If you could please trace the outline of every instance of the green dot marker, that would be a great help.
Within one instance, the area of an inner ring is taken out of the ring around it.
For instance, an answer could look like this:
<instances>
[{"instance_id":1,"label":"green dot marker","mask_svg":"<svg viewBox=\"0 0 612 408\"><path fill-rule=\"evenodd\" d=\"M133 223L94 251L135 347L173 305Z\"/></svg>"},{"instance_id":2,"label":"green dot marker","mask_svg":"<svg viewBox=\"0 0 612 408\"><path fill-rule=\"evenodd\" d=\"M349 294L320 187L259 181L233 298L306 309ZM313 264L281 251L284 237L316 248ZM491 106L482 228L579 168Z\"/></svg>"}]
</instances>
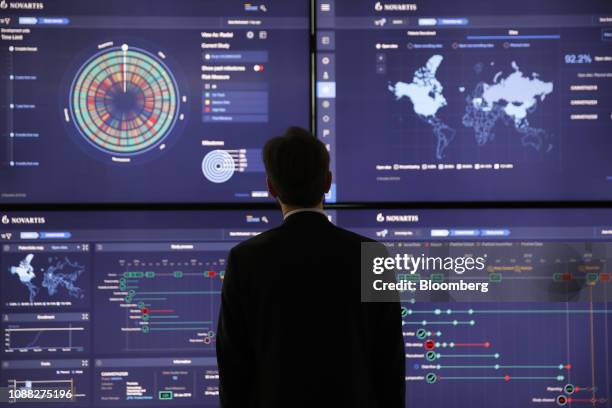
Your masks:
<instances>
[{"instance_id":1,"label":"green dot marker","mask_svg":"<svg viewBox=\"0 0 612 408\"><path fill-rule=\"evenodd\" d=\"M416 337L419 339L424 339L427 335L427 331L424 329L418 329L416 333Z\"/></svg>"},{"instance_id":2,"label":"green dot marker","mask_svg":"<svg viewBox=\"0 0 612 408\"><path fill-rule=\"evenodd\" d=\"M427 383L432 384L436 382L437 378L436 374L432 373L428 373L426 376L426 379Z\"/></svg>"},{"instance_id":3,"label":"green dot marker","mask_svg":"<svg viewBox=\"0 0 612 408\"><path fill-rule=\"evenodd\" d=\"M437 356L435 352L431 351L428 351L426 354L426 359L429 361L433 361L435 360Z\"/></svg>"}]
</instances>

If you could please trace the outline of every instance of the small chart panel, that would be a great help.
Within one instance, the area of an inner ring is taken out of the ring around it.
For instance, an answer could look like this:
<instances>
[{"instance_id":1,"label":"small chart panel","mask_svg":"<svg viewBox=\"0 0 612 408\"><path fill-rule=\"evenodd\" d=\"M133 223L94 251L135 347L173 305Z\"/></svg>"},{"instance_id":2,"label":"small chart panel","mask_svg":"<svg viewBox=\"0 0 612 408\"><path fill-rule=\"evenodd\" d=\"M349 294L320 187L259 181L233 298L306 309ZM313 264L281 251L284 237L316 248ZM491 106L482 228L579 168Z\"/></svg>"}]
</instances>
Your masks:
<instances>
[{"instance_id":1,"label":"small chart panel","mask_svg":"<svg viewBox=\"0 0 612 408\"><path fill-rule=\"evenodd\" d=\"M107 317L103 320L97 320L96 330L104 332L106 336L95 339L95 348L100 352L120 352L124 353L171 351L200 351L215 352L216 324L222 281L225 269L225 253L219 245L226 247L226 244L212 243L132 243L128 244L96 244L96 267L105 273L98 276L96 296L97 313Z\"/></svg>"},{"instance_id":2,"label":"small chart panel","mask_svg":"<svg viewBox=\"0 0 612 408\"><path fill-rule=\"evenodd\" d=\"M69 406L76 407L84 407L89 406L88 401L90 397L89 366L89 359L46 359L44 360L3 360L0 366L0 384L8 389L9 396L8 403L13 403L17 406L38 406L41 402L40 398L36 400L24 398L10 398L11 393L15 395L36 395L49 390L54 392L54 398L45 399L43 406L57 408Z\"/></svg>"},{"instance_id":3,"label":"small chart panel","mask_svg":"<svg viewBox=\"0 0 612 408\"><path fill-rule=\"evenodd\" d=\"M84 353L89 351L90 337L90 313L68 313L6 313L2 315L3 347L3 352L7 354L39 354L43 353L56 354L63 354Z\"/></svg>"}]
</instances>

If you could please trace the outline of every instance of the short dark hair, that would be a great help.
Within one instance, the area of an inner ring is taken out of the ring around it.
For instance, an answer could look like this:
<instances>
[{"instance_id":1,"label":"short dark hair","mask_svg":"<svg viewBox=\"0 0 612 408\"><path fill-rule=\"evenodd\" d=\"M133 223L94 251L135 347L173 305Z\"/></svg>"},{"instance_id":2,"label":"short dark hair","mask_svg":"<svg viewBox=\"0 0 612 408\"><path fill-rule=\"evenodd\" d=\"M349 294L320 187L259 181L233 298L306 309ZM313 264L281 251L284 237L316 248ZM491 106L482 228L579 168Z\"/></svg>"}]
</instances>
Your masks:
<instances>
[{"instance_id":1,"label":"short dark hair","mask_svg":"<svg viewBox=\"0 0 612 408\"><path fill-rule=\"evenodd\" d=\"M325 145L306 130L298 127L290 127L283 135L270 139L263 148L263 159L267 175L280 200L283 204L305 207L313 206L321 202L324 196L330 160L329 154Z\"/></svg>"}]
</instances>

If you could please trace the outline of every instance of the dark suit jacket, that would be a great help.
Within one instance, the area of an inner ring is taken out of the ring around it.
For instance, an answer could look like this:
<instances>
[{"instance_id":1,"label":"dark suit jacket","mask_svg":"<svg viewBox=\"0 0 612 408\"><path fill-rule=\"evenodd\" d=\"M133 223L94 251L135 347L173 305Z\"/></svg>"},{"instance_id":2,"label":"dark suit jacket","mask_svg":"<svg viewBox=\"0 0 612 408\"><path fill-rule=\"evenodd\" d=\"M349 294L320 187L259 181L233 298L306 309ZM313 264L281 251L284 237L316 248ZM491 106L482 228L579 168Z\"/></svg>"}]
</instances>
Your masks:
<instances>
[{"instance_id":1,"label":"dark suit jacket","mask_svg":"<svg viewBox=\"0 0 612 408\"><path fill-rule=\"evenodd\" d=\"M223 408L363 407L374 408L399 408L404 406L405 382L405 363L399 303L361 303L360 298L360 243L371 240L334 226L322 213L302 212L289 216L282 225L240 244L231 250L224 279L217 337L217 355L220 373L220 399Z\"/></svg>"}]
</instances>

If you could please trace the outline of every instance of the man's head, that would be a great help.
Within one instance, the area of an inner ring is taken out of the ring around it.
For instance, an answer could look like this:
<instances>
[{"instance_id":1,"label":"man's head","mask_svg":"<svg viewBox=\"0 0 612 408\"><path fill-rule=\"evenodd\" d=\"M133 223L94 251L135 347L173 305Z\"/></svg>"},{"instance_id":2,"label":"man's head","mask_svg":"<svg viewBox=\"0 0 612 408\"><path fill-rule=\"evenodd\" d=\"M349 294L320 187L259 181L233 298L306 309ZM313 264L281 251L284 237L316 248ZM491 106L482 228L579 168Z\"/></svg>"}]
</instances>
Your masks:
<instances>
[{"instance_id":1,"label":"man's head","mask_svg":"<svg viewBox=\"0 0 612 408\"><path fill-rule=\"evenodd\" d=\"M303 208L304 207L315 207L321 203L325 194L330 190L332 176L329 167L329 154L324 144L317 139L309 131L295 127L290 127L283 135L269 140L263 148L263 158L267 174L268 188L271 195L286 206Z\"/></svg>"}]
</instances>

